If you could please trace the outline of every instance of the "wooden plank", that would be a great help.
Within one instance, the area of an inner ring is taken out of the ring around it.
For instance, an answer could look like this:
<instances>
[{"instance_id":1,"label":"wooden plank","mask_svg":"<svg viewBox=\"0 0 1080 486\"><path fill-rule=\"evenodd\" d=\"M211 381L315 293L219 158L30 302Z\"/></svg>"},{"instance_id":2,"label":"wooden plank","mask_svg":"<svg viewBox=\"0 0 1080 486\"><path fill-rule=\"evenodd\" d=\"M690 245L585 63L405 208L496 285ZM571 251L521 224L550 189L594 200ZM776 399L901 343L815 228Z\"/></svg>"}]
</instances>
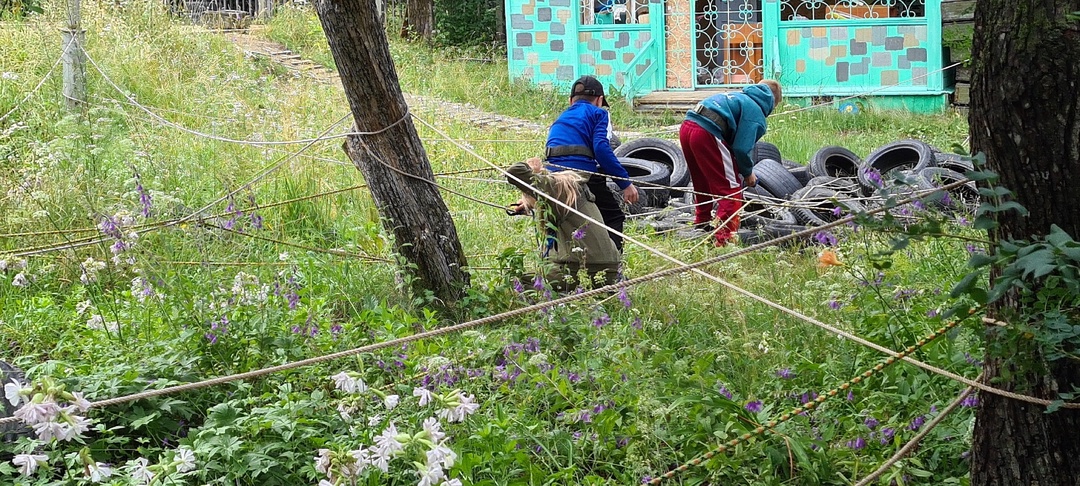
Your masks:
<instances>
[{"instance_id":1,"label":"wooden plank","mask_svg":"<svg viewBox=\"0 0 1080 486\"><path fill-rule=\"evenodd\" d=\"M975 6L976 4L975 0L959 0L955 1L942 1L941 8L942 18L943 22L971 21L974 17Z\"/></svg>"}]
</instances>

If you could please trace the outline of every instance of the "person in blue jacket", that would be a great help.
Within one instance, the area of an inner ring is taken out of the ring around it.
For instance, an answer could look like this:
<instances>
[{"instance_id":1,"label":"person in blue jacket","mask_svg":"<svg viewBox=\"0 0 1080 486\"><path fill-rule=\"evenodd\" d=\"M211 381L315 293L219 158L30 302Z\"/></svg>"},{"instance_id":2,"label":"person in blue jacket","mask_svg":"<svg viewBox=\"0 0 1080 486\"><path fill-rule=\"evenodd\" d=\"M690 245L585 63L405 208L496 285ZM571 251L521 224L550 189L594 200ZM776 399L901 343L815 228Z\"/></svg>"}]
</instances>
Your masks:
<instances>
[{"instance_id":1,"label":"person in blue jacket","mask_svg":"<svg viewBox=\"0 0 1080 486\"><path fill-rule=\"evenodd\" d=\"M639 198L638 190L629 179L629 174L617 159L610 145L612 133L608 112L602 108L609 106L605 97L603 86L594 76L583 76L574 82L571 88L570 105L555 121L550 128L546 143L545 158L549 171L574 170L582 172L588 179L587 185L603 218L604 225L621 233L624 227L625 216L618 200L606 183L607 176L611 176L622 193L621 198L633 205ZM609 235L620 253L623 248L623 237L609 231Z\"/></svg>"},{"instance_id":2,"label":"person in blue jacket","mask_svg":"<svg viewBox=\"0 0 1080 486\"><path fill-rule=\"evenodd\" d=\"M766 119L781 102L783 91L776 80L765 80L759 83L745 87L741 92L719 94L708 97L688 112L680 128L679 137L695 193L695 227L709 228L714 218L712 213L714 200L716 207L715 219L721 224L715 232L716 246L725 246L735 235L739 227L739 212L743 206L742 185L755 186L757 179L753 172L754 163L751 153L755 145L765 133L767 128Z\"/></svg>"}]
</instances>

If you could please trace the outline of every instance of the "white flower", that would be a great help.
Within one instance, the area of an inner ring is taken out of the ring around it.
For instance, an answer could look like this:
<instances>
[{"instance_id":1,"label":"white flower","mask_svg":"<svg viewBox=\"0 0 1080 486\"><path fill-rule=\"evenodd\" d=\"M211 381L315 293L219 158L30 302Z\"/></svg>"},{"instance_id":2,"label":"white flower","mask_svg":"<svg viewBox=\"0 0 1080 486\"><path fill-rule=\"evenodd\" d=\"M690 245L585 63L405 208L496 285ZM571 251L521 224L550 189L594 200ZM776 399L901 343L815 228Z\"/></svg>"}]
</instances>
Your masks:
<instances>
[{"instance_id":1,"label":"white flower","mask_svg":"<svg viewBox=\"0 0 1080 486\"><path fill-rule=\"evenodd\" d=\"M35 423L32 427L40 440L48 442L54 439L61 440L68 440L71 436L72 432L70 427L57 422L46 421L46 422Z\"/></svg>"},{"instance_id":2,"label":"white flower","mask_svg":"<svg viewBox=\"0 0 1080 486\"><path fill-rule=\"evenodd\" d=\"M419 405L424 406L428 404L432 401L433 397L433 393L425 388L420 388L418 387L413 389L412 395L415 397L419 397Z\"/></svg>"},{"instance_id":3,"label":"white flower","mask_svg":"<svg viewBox=\"0 0 1080 486\"><path fill-rule=\"evenodd\" d=\"M363 393L367 391L367 386L360 378L355 378L348 373L343 371L331 377L337 388L348 393Z\"/></svg>"},{"instance_id":4,"label":"white flower","mask_svg":"<svg viewBox=\"0 0 1080 486\"><path fill-rule=\"evenodd\" d=\"M403 449L403 444L397 438L398 433L392 421L381 435L375 437L374 439L376 446L376 455L388 458L393 454Z\"/></svg>"},{"instance_id":5,"label":"white flower","mask_svg":"<svg viewBox=\"0 0 1080 486\"><path fill-rule=\"evenodd\" d=\"M319 481L318 486L335 486L333 483L325 479Z\"/></svg>"},{"instance_id":6,"label":"white flower","mask_svg":"<svg viewBox=\"0 0 1080 486\"><path fill-rule=\"evenodd\" d=\"M331 460L330 456L331 450L323 448L318 450L318 454L315 458L315 468L317 472L324 474L328 474L330 464Z\"/></svg>"},{"instance_id":7,"label":"white flower","mask_svg":"<svg viewBox=\"0 0 1080 486\"><path fill-rule=\"evenodd\" d=\"M48 458L46 455L22 454L16 454L12 460L13 465L19 466L18 470L21 475L26 476L32 475L40 465L45 465Z\"/></svg>"},{"instance_id":8,"label":"white flower","mask_svg":"<svg viewBox=\"0 0 1080 486\"><path fill-rule=\"evenodd\" d=\"M128 467L130 470L130 477L135 480L144 485L151 483L156 475L153 472L149 470L149 464L147 459L143 457L140 457L134 460L128 462Z\"/></svg>"},{"instance_id":9,"label":"white flower","mask_svg":"<svg viewBox=\"0 0 1080 486\"><path fill-rule=\"evenodd\" d=\"M374 427L378 425L382 422L382 416L377 414L368 418L368 426L370 427Z\"/></svg>"},{"instance_id":10,"label":"white flower","mask_svg":"<svg viewBox=\"0 0 1080 486\"><path fill-rule=\"evenodd\" d=\"M52 421L60 411L59 406L54 402L48 402L32 403L30 402L26 403L19 409L14 412L13 416L17 417L26 424L30 425L39 423Z\"/></svg>"},{"instance_id":11,"label":"white flower","mask_svg":"<svg viewBox=\"0 0 1080 486\"><path fill-rule=\"evenodd\" d=\"M12 406L17 407L19 406L22 400L22 386L13 379L11 382L4 385L4 390L5 398L10 402Z\"/></svg>"},{"instance_id":12,"label":"white flower","mask_svg":"<svg viewBox=\"0 0 1080 486\"><path fill-rule=\"evenodd\" d=\"M283 262L287 261L290 257L290 254L287 252L283 252L279 254L279 260Z\"/></svg>"},{"instance_id":13,"label":"white flower","mask_svg":"<svg viewBox=\"0 0 1080 486\"><path fill-rule=\"evenodd\" d=\"M399 395L387 395L384 400L384 404L387 410L391 410L397 406L399 402Z\"/></svg>"},{"instance_id":14,"label":"white flower","mask_svg":"<svg viewBox=\"0 0 1080 486\"><path fill-rule=\"evenodd\" d=\"M105 479L110 477L113 472L111 467L104 463L99 462L94 465L87 467L91 482L101 482Z\"/></svg>"},{"instance_id":15,"label":"white flower","mask_svg":"<svg viewBox=\"0 0 1080 486\"><path fill-rule=\"evenodd\" d=\"M440 486L463 486L461 481L458 479L454 479L447 481L443 482Z\"/></svg>"},{"instance_id":16,"label":"white flower","mask_svg":"<svg viewBox=\"0 0 1080 486\"><path fill-rule=\"evenodd\" d=\"M427 433L430 440L434 443L440 442L445 437L445 433L441 431L441 425L435 417L429 417L423 421L423 430Z\"/></svg>"},{"instance_id":17,"label":"white flower","mask_svg":"<svg viewBox=\"0 0 1080 486\"><path fill-rule=\"evenodd\" d=\"M78 410L82 412L86 412L90 407L92 403L84 398L81 392L72 392L72 403Z\"/></svg>"},{"instance_id":18,"label":"white flower","mask_svg":"<svg viewBox=\"0 0 1080 486\"><path fill-rule=\"evenodd\" d=\"M453 407L439 410L436 415L450 422L462 422L466 416L471 414L478 410L479 404L475 403L475 397L472 395L466 396L459 393L457 396L458 405Z\"/></svg>"},{"instance_id":19,"label":"white flower","mask_svg":"<svg viewBox=\"0 0 1080 486\"><path fill-rule=\"evenodd\" d=\"M76 305L75 309L78 315L82 315L84 313L92 306L92 302L90 300L86 300L81 302Z\"/></svg>"},{"instance_id":20,"label":"white flower","mask_svg":"<svg viewBox=\"0 0 1080 486\"><path fill-rule=\"evenodd\" d=\"M426 452L426 458L429 465L434 464L438 464L447 469L451 468L456 461L457 455L453 450L441 443L435 445L435 447Z\"/></svg>"},{"instance_id":21,"label":"white flower","mask_svg":"<svg viewBox=\"0 0 1080 486\"><path fill-rule=\"evenodd\" d=\"M176 450L175 460L180 462L177 466L177 472L183 473L196 469L195 458L194 452L190 449L183 447L181 447Z\"/></svg>"},{"instance_id":22,"label":"white flower","mask_svg":"<svg viewBox=\"0 0 1080 486\"><path fill-rule=\"evenodd\" d=\"M16 287L29 287L29 281L23 272L19 272L12 280L11 284Z\"/></svg>"},{"instance_id":23,"label":"white flower","mask_svg":"<svg viewBox=\"0 0 1080 486\"><path fill-rule=\"evenodd\" d=\"M104 318L99 314L93 314L86 322L87 327L93 329L102 329L104 326Z\"/></svg>"},{"instance_id":24,"label":"white flower","mask_svg":"<svg viewBox=\"0 0 1080 486\"><path fill-rule=\"evenodd\" d=\"M338 403L337 408L338 412L342 419L346 421L350 421L352 417L351 413L352 409L348 407L343 403Z\"/></svg>"},{"instance_id":25,"label":"white flower","mask_svg":"<svg viewBox=\"0 0 1080 486\"><path fill-rule=\"evenodd\" d=\"M389 472L388 471L388 465L389 457L385 455L380 454L379 451L375 451L375 454L371 456L370 460L370 464L385 473Z\"/></svg>"},{"instance_id":26,"label":"white flower","mask_svg":"<svg viewBox=\"0 0 1080 486\"><path fill-rule=\"evenodd\" d=\"M420 480L417 486L435 486L445 477L443 469L436 464L430 463L430 460L429 463L422 466L418 466L418 473L420 476Z\"/></svg>"},{"instance_id":27,"label":"white flower","mask_svg":"<svg viewBox=\"0 0 1080 486\"><path fill-rule=\"evenodd\" d=\"M342 472L346 478L357 478L360 474L371 462L371 456L369 451L362 447L358 449L347 452L353 459L353 463L347 467Z\"/></svg>"}]
</instances>

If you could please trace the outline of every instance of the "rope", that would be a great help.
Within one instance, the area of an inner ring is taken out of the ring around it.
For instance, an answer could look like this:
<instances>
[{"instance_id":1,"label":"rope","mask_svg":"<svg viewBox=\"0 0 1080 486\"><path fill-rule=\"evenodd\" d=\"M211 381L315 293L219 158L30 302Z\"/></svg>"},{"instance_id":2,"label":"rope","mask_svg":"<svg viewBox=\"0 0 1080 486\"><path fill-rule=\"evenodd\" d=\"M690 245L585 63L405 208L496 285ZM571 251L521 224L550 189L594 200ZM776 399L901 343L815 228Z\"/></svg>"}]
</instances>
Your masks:
<instances>
[{"instance_id":1,"label":"rope","mask_svg":"<svg viewBox=\"0 0 1080 486\"><path fill-rule=\"evenodd\" d=\"M313 138L284 141L254 141L240 140L217 136L194 130L172 122L162 117L147 107L141 104L110 79L104 70L93 61L88 53L83 49L88 59L107 82L111 86L120 94L126 98L129 103L138 108L162 124L199 137L217 141L252 146L266 146L300 144L310 145L320 141L331 140L355 135L360 136L377 135L393 128L408 118L408 112L397 121L379 130L367 132L350 132L329 136L324 132ZM341 118L344 119L351 116L350 112Z\"/></svg>"},{"instance_id":2,"label":"rope","mask_svg":"<svg viewBox=\"0 0 1080 486\"><path fill-rule=\"evenodd\" d=\"M867 486L888 470L900 460L912 451L945 417L959 406L975 388L969 386L962 391L940 414L935 417L922 428L917 435L908 442L876 470L858 482L855 486ZM982 375L976 378L976 380L982 379Z\"/></svg>"},{"instance_id":3,"label":"rope","mask_svg":"<svg viewBox=\"0 0 1080 486\"><path fill-rule=\"evenodd\" d=\"M29 100L43 85L51 76L58 65L60 65L63 59L63 53L53 64L41 80L14 106L2 116L0 116L0 122L2 122ZM63 46L63 51L66 51L72 44L76 43L76 37L72 36L71 40L67 44Z\"/></svg>"},{"instance_id":4,"label":"rope","mask_svg":"<svg viewBox=\"0 0 1080 486\"><path fill-rule=\"evenodd\" d=\"M375 257L360 253L351 253L343 250L325 249L303 245L296 243L292 243L281 240L227 228L209 222L201 221L199 223L204 226L240 235L285 246L293 247L309 251L347 257L351 257L373 262L390 263L393 261L383 258Z\"/></svg>"},{"instance_id":5,"label":"rope","mask_svg":"<svg viewBox=\"0 0 1080 486\"><path fill-rule=\"evenodd\" d=\"M779 425L804 412L812 409L829 398L837 396L839 392L845 390L880 371L917 350L929 342L944 334L950 329L961 323L962 319L956 319L918 341L916 345L910 346L904 351L887 358L870 369L858 375L825 393L819 395L813 400L803 404L782 415L777 419L771 420L764 425L759 425L754 431L745 433L657 477L650 480L647 484L658 485L663 481L700 464L718 454L723 453L746 441L767 431L772 432Z\"/></svg>"}]
</instances>

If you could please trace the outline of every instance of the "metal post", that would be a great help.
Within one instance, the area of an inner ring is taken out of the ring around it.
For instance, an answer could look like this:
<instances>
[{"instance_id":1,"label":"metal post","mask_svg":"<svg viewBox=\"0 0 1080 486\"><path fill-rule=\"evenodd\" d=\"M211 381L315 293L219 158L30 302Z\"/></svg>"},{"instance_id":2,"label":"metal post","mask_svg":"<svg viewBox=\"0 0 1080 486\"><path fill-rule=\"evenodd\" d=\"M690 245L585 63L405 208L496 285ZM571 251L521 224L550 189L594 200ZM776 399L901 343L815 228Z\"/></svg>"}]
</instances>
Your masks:
<instances>
[{"instance_id":1,"label":"metal post","mask_svg":"<svg viewBox=\"0 0 1080 486\"><path fill-rule=\"evenodd\" d=\"M63 46L63 94L67 108L72 111L79 111L85 106L86 92L85 69L85 59L82 47L86 32L80 28L80 0L69 0L68 9L68 20L67 27L61 30Z\"/></svg>"}]
</instances>

